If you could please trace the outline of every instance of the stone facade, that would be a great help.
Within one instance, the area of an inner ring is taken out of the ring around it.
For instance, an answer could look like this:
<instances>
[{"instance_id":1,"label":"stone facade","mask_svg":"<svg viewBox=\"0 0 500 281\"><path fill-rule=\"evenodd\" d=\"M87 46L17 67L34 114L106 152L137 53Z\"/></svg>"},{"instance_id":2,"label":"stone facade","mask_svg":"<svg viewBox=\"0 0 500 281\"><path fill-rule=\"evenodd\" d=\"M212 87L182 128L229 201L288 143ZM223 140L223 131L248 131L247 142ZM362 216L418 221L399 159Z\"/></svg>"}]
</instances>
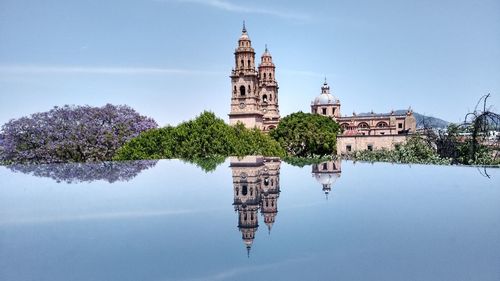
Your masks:
<instances>
[{"instance_id":1,"label":"stone facade","mask_svg":"<svg viewBox=\"0 0 500 281\"><path fill-rule=\"evenodd\" d=\"M356 151L369 150L382 150L380 149L392 150L398 145L404 144L406 142L408 135L397 135L393 134L391 135L341 135L337 136L337 154L345 155Z\"/></svg>"},{"instance_id":2,"label":"stone facade","mask_svg":"<svg viewBox=\"0 0 500 281\"><path fill-rule=\"evenodd\" d=\"M276 127L280 119L278 100L278 85L275 76L275 66L272 60L272 57L267 47L261 57L261 61L257 69L255 65L255 52L251 45L251 42L246 29L244 24L242 34L238 41L238 46L235 51L235 66L230 74L232 90L231 101L231 110L229 114L230 125L234 125L241 121L247 128L257 128L261 130L266 131Z\"/></svg>"},{"instance_id":3,"label":"stone facade","mask_svg":"<svg viewBox=\"0 0 500 281\"><path fill-rule=\"evenodd\" d=\"M416 120L411 109L404 114L397 114L393 111L388 114L377 114L373 113L360 115L341 116L341 105L339 99L335 98L330 92L330 88L325 80L324 84L321 88L321 93L311 104L311 112L330 117L340 124L342 132L337 138L337 153L342 154L363 150L388 149L393 149L397 144L404 143L408 136L416 132Z\"/></svg>"}]
</instances>

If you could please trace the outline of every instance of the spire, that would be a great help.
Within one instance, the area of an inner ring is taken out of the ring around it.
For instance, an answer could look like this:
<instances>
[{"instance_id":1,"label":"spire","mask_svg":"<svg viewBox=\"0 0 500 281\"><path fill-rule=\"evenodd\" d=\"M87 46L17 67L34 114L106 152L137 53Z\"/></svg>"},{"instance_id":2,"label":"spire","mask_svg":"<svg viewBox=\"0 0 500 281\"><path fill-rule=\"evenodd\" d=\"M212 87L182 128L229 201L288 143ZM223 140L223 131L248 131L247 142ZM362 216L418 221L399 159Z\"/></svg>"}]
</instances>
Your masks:
<instances>
[{"instance_id":1,"label":"spire","mask_svg":"<svg viewBox=\"0 0 500 281\"><path fill-rule=\"evenodd\" d=\"M243 20L243 25L242 32L245 33L247 32L245 24L245 20Z\"/></svg>"},{"instance_id":2,"label":"spire","mask_svg":"<svg viewBox=\"0 0 500 281\"><path fill-rule=\"evenodd\" d=\"M265 46L265 52L268 53L268 48L266 43Z\"/></svg>"},{"instance_id":3,"label":"spire","mask_svg":"<svg viewBox=\"0 0 500 281\"><path fill-rule=\"evenodd\" d=\"M250 254L251 246L249 245L248 244L246 248L247 250L247 258L249 258Z\"/></svg>"},{"instance_id":4,"label":"spire","mask_svg":"<svg viewBox=\"0 0 500 281\"><path fill-rule=\"evenodd\" d=\"M325 78L323 86L321 87L322 91L322 94L329 94L330 87L328 86L326 76L325 77Z\"/></svg>"},{"instance_id":5,"label":"spire","mask_svg":"<svg viewBox=\"0 0 500 281\"><path fill-rule=\"evenodd\" d=\"M267 225L268 229L268 235L270 235L272 227L272 223L268 223Z\"/></svg>"}]
</instances>

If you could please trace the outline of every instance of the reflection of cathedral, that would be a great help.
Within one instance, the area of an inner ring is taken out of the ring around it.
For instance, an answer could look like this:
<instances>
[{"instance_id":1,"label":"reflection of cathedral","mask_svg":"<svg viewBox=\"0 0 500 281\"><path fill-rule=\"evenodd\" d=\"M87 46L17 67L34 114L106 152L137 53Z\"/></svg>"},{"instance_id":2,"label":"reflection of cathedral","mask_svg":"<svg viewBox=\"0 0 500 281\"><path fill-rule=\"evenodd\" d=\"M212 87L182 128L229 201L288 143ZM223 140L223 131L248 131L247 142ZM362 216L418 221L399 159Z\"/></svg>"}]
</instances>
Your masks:
<instances>
[{"instance_id":1,"label":"reflection of cathedral","mask_svg":"<svg viewBox=\"0 0 500 281\"><path fill-rule=\"evenodd\" d=\"M279 175L281 162L279 158L256 156L247 156L239 159L235 157L231 158L230 165L232 172L234 195L234 206L235 210L238 214L238 227L242 235L243 241L249 253L254 240L256 232L258 228L258 214L259 208L269 232L274 224L277 213L277 201L280 193L279 182Z\"/></svg>"},{"instance_id":2,"label":"reflection of cathedral","mask_svg":"<svg viewBox=\"0 0 500 281\"><path fill-rule=\"evenodd\" d=\"M322 185L322 189L324 192L327 199L328 199L328 194L330 193L332 186L341 175L341 160L335 160L312 165L312 176Z\"/></svg>"}]
</instances>

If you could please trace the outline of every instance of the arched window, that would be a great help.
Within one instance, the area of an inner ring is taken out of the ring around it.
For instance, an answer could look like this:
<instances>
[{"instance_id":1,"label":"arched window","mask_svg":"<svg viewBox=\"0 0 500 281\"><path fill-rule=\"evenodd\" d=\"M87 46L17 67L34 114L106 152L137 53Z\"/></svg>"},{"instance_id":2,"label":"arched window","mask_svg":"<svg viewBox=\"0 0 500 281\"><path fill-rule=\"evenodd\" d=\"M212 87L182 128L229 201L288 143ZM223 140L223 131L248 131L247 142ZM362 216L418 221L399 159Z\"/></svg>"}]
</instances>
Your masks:
<instances>
[{"instance_id":1,"label":"arched window","mask_svg":"<svg viewBox=\"0 0 500 281\"><path fill-rule=\"evenodd\" d=\"M269 97L269 101L272 101L272 94L270 94Z\"/></svg>"},{"instance_id":2,"label":"arched window","mask_svg":"<svg viewBox=\"0 0 500 281\"><path fill-rule=\"evenodd\" d=\"M369 127L369 126L366 122L363 122L359 123L357 127L360 129L368 129Z\"/></svg>"},{"instance_id":3,"label":"arched window","mask_svg":"<svg viewBox=\"0 0 500 281\"><path fill-rule=\"evenodd\" d=\"M266 80L266 73L264 73L263 78L264 76L264 80Z\"/></svg>"},{"instance_id":4,"label":"arched window","mask_svg":"<svg viewBox=\"0 0 500 281\"><path fill-rule=\"evenodd\" d=\"M346 130L350 127L349 126L348 123L345 123L341 124L340 128L341 126L341 129Z\"/></svg>"},{"instance_id":5,"label":"arched window","mask_svg":"<svg viewBox=\"0 0 500 281\"><path fill-rule=\"evenodd\" d=\"M245 96L245 86L241 85L243 86L240 86L240 94L241 96Z\"/></svg>"},{"instance_id":6,"label":"arched window","mask_svg":"<svg viewBox=\"0 0 500 281\"><path fill-rule=\"evenodd\" d=\"M236 196L239 196L239 188L237 188L235 189L236 193Z\"/></svg>"},{"instance_id":7,"label":"arched window","mask_svg":"<svg viewBox=\"0 0 500 281\"><path fill-rule=\"evenodd\" d=\"M248 189L247 191L247 187L248 186L244 185L242 187L242 194L243 196L247 195Z\"/></svg>"},{"instance_id":8,"label":"arched window","mask_svg":"<svg viewBox=\"0 0 500 281\"><path fill-rule=\"evenodd\" d=\"M250 188L250 196L253 196L253 188Z\"/></svg>"},{"instance_id":9,"label":"arched window","mask_svg":"<svg viewBox=\"0 0 500 281\"><path fill-rule=\"evenodd\" d=\"M272 79L272 75L273 74L269 73L269 79Z\"/></svg>"},{"instance_id":10,"label":"arched window","mask_svg":"<svg viewBox=\"0 0 500 281\"><path fill-rule=\"evenodd\" d=\"M264 185L267 186L269 185L269 178L265 178L264 181Z\"/></svg>"},{"instance_id":11,"label":"arched window","mask_svg":"<svg viewBox=\"0 0 500 281\"><path fill-rule=\"evenodd\" d=\"M377 123L376 127L380 128L387 127L388 127L388 124L385 122L381 122Z\"/></svg>"},{"instance_id":12,"label":"arched window","mask_svg":"<svg viewBox=\"0 0 500 281\"><path fill-rule=\"evenodd\" d=\"M250 60L247 61L247 66L250 67L251 65Z\"/></svg>"},{"instance_id":13,"label":"arched window","mask_svg":"<svg viewBox=\"0 0 500 281\"><path fill-rule=\"evenodd\" d=\"M264 94L262 98L264 102L265 102L269 101L267 99L267 95Z\"/></svg>"},{"instance_id":14,"label":"arched window","mask_svg":"<svg viewBox=\"0 0 500 281\"><path fill-rule=\"evenodd\" d=\"M244 67L244 60L241 60L241 67Z\"/></svg>"},{"instance_id":15,"label":"arched window","mask_svg":"<svg viewBox=\"0 0 500 281\"><path fill-rule=\"evenodd\" d=\"M251 86L249 84L248 89L248 93L251 93Z\"/></svg>"}]
</instances>

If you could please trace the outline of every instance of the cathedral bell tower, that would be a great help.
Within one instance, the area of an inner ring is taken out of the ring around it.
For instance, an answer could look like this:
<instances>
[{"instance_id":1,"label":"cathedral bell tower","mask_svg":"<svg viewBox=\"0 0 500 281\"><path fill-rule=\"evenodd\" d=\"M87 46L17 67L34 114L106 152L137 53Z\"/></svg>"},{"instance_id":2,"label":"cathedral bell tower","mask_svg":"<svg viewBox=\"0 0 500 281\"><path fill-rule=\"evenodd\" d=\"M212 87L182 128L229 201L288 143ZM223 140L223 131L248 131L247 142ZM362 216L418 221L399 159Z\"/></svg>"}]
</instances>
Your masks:
<instances>
[{"instance_id":1,"label":"cathedral bell tower","mask_svg":"<svg viewBox=\"0 0 500 281\"><path fill-rule=\"evenodd\" d=\"M263 115L263 120L264 130L267 131L276 127L278 124L280 118L278 104L278 85L275 78L275 66L272 60L272 57L266 45L265 50L261 58L261 62L258 68L259 73L260 105Z\"/></svg>"},{"instance_id":2,"label":"cathedral bell tower","mask_svg":"<svg viewBox=\"0 0 500 281\"><path fill-rule=\"evenodd\" d=\"M258 74L255 65L255 52L251 45L251 41L249 37L244 22L243 25L242 34L238 41L238 46L235 51L235 65L230 76L232 89L231 104L231 110L229 114L230 125L234 125L241 121L247 128L255 128L262 129L263 125L263 114L260 107L260 101L258 85Z\"/></svg>"}]
</instances>

